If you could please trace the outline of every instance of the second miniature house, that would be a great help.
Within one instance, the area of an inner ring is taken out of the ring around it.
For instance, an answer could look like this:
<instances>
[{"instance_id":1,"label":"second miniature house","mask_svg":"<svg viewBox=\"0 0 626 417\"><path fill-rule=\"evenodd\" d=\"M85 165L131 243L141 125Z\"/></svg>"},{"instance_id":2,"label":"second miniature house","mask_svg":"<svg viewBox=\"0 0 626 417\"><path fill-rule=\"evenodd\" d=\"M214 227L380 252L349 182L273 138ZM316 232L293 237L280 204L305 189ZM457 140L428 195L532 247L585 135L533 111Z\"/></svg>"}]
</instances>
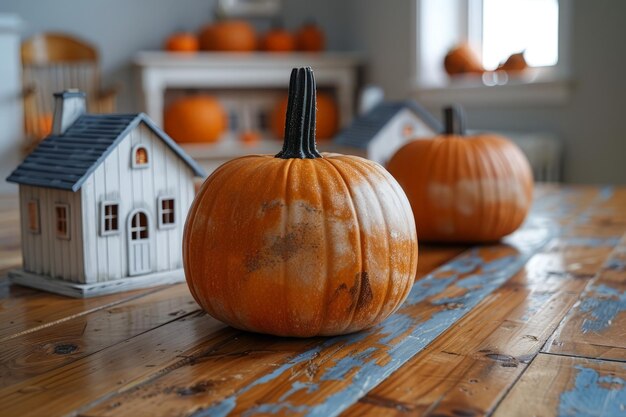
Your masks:
<instances>
[{"instance_id":1,"label":"second miniature house","mask_svg":"<svg viewBox=\"0 0 626 417\"><path fill-rule=\"evenodd\" d=\"M10 272L13 282L66 295L84 297L174 282L183 280L181 240L185 218L194 196L194 178L205 174L198 164L144 114L121 115L86 114L85 94L75 90L55 94L55 106L52 132L6 180L19 184L23 259L23 269Z\"/></svg>"},{"instance_id":2,"label":"second miniature house","mask_svg":"<svg viewBox=\"0 0 626 417\"><path fill-rule=\"evenodd\" d=\"M422 137L431 137L442 131L442 124L415 101L411 100L396 102L382 102L369 111L355 119L352 124L339 133L335 139L335 143L350 150L346 152L364 156L383 165L388 161L401 146L411 140Z\"/></svg>"}]
</instances>

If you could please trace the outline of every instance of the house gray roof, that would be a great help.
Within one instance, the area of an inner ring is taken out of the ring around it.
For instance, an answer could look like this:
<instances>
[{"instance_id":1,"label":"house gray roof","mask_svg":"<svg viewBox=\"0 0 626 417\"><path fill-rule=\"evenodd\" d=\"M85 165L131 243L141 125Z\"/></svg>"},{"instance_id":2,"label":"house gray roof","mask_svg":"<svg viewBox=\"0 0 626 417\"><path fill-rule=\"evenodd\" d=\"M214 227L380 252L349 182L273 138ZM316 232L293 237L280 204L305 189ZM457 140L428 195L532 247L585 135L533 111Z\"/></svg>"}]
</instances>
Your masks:
<instances>
[{"instance_id":1,"label":"house gray roof","mask_svg":"<svg viewBox=\"0 0 626 417\"><path fill-rule=\"evenodd\" d=\"M7 181L21 184L75 191L79 190L90 175L118 145L129 132L143 122L175 153L188 165L197 176L206 176L204 170L173 141L170 137L151 121L145 113L127 115L117 114L83 114L61 135L51 135L44 139L30 155L12 172Z\"/></svg>"},{"instance_id":2,"label":"house gray roof","mask_svg":"<svg viewBox=\"0 0 626 417\"><path fill-rule=\"evenodd\" d=\"M426 125L432 128L434 132L441 132L443 128L442 124L433 116L421 106L413 100L407 100L395 102L385 102L381 103L365 114L355 119L351 125L341 131L335 138L335 142L340 145L361 148L366 148L368 144L385 125L400 111L407 108L414 112Z\"/></svg>"}]
</instances>

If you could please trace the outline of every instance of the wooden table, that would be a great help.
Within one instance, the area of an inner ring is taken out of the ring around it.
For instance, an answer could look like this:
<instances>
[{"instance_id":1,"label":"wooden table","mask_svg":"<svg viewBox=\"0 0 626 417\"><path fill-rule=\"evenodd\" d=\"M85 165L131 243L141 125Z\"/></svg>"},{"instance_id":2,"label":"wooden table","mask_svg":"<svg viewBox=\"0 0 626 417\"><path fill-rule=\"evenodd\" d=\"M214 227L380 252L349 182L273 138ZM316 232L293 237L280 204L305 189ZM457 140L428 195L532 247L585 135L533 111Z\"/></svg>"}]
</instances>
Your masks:
<instances>
[{"instance_id":1,"label":"wooden table","mask_svg":"<svg viewBox=\"0 0 626 417\"><path fill-rule=\"evenodd\" d=\"M6 284L0 285L0 416L221 416L225 415L400 416L553 416L626 416L626 188L570 187L543 186L537 190L534 210L524 227L501 244L471 248L421 245L419 276L409 297L399 311L380 325L368 331L342 337L295 340L245 333L225 326L200 312L184 284L83 300L66 298ZM16 201L1 199L0 268L6 268L19 262Z\"/></svg>"}]
</instances>

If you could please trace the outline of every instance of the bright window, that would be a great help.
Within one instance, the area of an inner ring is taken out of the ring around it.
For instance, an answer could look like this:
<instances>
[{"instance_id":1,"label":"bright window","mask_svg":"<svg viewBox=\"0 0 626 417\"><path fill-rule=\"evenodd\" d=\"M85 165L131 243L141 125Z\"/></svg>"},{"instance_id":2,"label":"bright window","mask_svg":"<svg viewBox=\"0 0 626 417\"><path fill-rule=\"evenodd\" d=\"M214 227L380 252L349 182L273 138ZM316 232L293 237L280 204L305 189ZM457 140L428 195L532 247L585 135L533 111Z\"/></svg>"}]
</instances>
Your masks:
<instances>
[{"instance_id":1,"label":"bright window","mask_svg":"<svg viewBox=\"0 0 626 417\"><path fill-rule=\"evenodd\" d=\"M573 3L567 0L416 0L416 54L414 87L417 98L425 104L434 107L452 103L489 105L512 104L563 103L568 99L570 90L570 46ZM461 75L452 77L447 74L443 65L446 55L452 48L467 43L487 71L482 77L477 75ZM497 73L491 72L512 55L523 51L530 70L522 72Z\"/></svg>"},{"instance_id":2,"label":"bright window","mask_svg":"<svg viewBox=\"0 0 626 417\"><path fill-rule=\"evenodd\" d=\"M39 211L39 204L38 200L30 200L28 203L28 227L30 232L35 233L40 233L40 225L39 218L40 220Z\"/></svg>"},{"instance_id":3,"label":"bright window","mask_svg":"<svg viewBox=\"0 0 626 417\"><path fill-rule=\"evenodd\" d=\"M559 41L558 37L559 27L559 0L482 0L482 58L484 67L489 70L494 69L512 54L525 51L525 58L529 66L538 67L553 66L557 64L559 57Z\"/></svg>"},{"instance_id":4,"label":"bright window","mask_svg":"<svg viewBox=\"0 0 626 417\"><path fill-rule=\"evenodd\" d=\"M70 239L69 216L69 206L65 204L55 204L56 226L56 232L57 238L64 239Z\"/></svg>"}]
</instances>

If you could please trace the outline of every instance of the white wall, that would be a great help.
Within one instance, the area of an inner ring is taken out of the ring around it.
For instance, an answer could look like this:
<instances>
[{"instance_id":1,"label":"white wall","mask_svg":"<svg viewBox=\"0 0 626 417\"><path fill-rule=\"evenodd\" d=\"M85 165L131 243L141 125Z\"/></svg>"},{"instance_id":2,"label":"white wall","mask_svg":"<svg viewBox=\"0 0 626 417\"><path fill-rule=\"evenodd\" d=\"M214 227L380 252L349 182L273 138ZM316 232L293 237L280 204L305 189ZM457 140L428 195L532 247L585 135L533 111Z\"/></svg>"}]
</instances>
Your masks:
<instances>
[{"instance_id":1,"label":"white wall","mask_svg":"<svg viewBox=\"0 0 626 417\"><path fill-rule=\"evenodd\" d=\"M13 15L4 15L0 13L0 50L2 54L0 58L0 124L1 128L0 135L0 193L17 193L18 187L14 184L9 184L3 180L12 172L20 158L23 133L23 117L22 106L20 98L21 92L19 46L19 38L18 34L20 23L19 19Z\"/></svg>"}]
</instances>

